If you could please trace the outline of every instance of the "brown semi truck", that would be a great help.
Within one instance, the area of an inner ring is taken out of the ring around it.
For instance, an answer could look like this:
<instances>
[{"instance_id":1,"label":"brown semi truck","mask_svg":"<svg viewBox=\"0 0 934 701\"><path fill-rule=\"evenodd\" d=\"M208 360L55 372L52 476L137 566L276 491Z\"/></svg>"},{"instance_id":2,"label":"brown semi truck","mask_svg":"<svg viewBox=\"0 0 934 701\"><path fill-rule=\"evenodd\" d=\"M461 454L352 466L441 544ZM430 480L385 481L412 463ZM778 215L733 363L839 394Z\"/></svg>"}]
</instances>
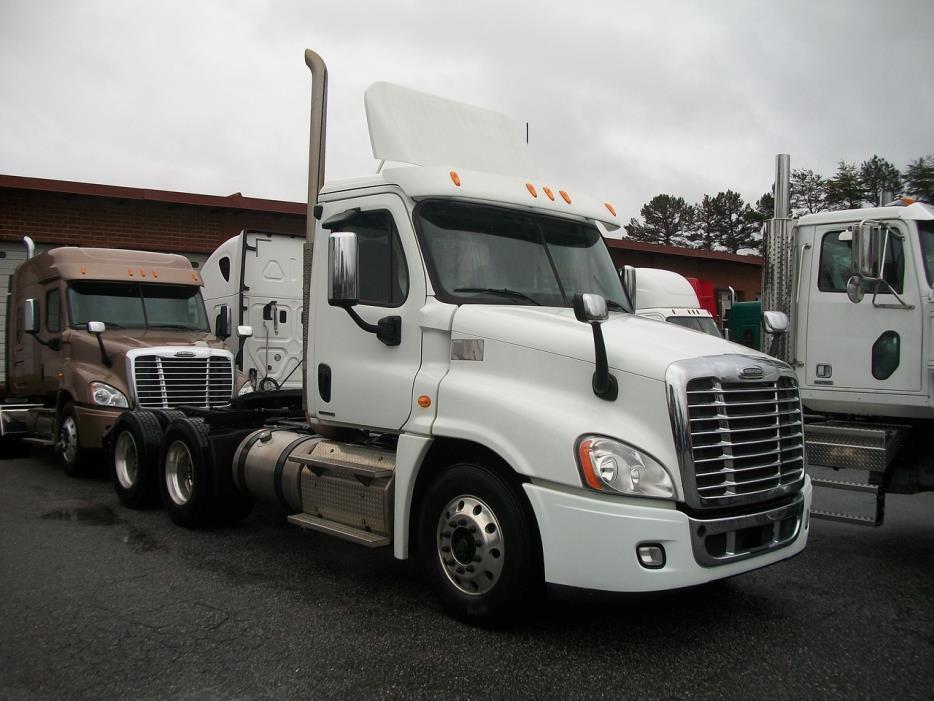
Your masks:
<instances>
[{"instance_id":1,"label":"brown semi truck","mask_svg":"<svg viewBox=\"0 0 934 701\"><path fill-rule=\"evenodd\" d=\"M52 446L58 451L67 474L78 475L99 456L108 432L122 412L140 409L165 410L180 406L212 408L229 405L240 390L249 391L235 367L233 354L224 348L224 339L231 334L229 306L220 308L211 330L201 293L202 278L181 255L128 250L64 247L37 254L31 240L25 239L29 255L11 277L8 304L6 400L0 408L0 432L4 440ZM132 466L123 464L127 486L132 487ZM251 329L242 327L239 334L250 335Z\"/></svg>"}]
</instances>

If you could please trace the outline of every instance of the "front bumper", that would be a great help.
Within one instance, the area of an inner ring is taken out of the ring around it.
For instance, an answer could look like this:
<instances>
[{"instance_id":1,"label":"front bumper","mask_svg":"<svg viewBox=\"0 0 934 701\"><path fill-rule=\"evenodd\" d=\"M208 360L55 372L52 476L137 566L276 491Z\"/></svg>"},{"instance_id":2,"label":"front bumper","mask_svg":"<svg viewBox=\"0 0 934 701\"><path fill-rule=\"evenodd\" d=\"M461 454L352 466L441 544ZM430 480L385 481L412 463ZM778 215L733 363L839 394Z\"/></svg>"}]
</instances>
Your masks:
<instances>
[{"instance_id":1,"label":"front bumper","mask_svg":"<svg viewBox=\"0 0 934 701\"><path fill-rule=\"evenodd\" d=\"M734 518L698 519L648 500L618 499L558 490L533 484L523 485L538 522L542 541L546 582L562 585L615 592L643 592L688 587L750 571L791 557L802 551L807 541L812 490L810 478L806 478L798 499L790 504ZM644 544L659 544L665 548L666 564L658 569L649 569L639 564L636 547Z\"/></svg>"},{"instance_id":2,"label":"front bumper","mask_svg":"<svg viewBox=\"0 0 934 701\"><path fill-rule=\"evenodd\" d=\"M76 406L75 411L80 447L94 449L103 448L103 437L110 429L122 413L129 410L121 407L106 407Z\"/></svg>"}]
</instances>

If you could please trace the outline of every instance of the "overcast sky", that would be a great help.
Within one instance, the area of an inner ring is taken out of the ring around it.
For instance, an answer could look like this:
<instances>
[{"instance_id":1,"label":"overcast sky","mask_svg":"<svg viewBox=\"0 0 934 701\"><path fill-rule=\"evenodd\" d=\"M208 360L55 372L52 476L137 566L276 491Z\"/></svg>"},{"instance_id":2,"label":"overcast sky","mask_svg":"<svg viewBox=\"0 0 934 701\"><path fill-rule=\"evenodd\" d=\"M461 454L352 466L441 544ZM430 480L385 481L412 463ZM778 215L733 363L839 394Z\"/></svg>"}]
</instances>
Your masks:
<instances>
[{"instance_id":1,"label":"overcast sky","mask_svg":"<svg viewBox=\"0 0 934 701\"><path fill-rule=\"evenodd\" d=\"M303 201L306 193L309 75L302 58L305 46L317 49L329 66L328 179L374 172L363 108L363 90L382 79L501 111L530 126L532 154L540 174L555 186L584 191L615 203L625 222L652 196L665 191L693 201L730 187L753 201L771 186L774 153L791 152L793 165L831 175L839 158L858 163L876 152L903 169L909 160L934 151L934 2L927 0L633 2L577 0L572 2L330 1L257 1L0 0L0 173L224 195L239 191L249 196Z\"/></svg>"}]
</instances>

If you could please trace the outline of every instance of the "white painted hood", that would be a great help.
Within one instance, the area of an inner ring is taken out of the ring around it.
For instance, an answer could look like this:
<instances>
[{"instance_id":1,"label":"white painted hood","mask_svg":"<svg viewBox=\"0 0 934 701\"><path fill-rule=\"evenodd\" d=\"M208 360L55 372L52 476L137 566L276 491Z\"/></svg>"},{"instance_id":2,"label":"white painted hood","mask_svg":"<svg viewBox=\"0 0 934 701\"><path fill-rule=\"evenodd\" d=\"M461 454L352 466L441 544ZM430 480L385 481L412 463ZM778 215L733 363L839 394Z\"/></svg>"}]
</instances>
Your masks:
<instances>
[{"instance_id":1,"label":"white painted hood","mask_svg":"<svg viewBox=\"0 0 934 701\"><path fill-rule=\"evenodd\" d=\"M522 306L482 305L461 305L454 316L452 331L455 338L479 338L499 341L590 362L594 361L593 333L589 325L576 320L573 310L568 308L541 308ZM668 366L673 362L692 357L728 354L741 354L753 357L768 357L750 349L710 335L676 326L627 314L611 312L609 320L602 325L610 367L616 370L634 373L656 380L663 380Z\"/></svg>"}]
</instances>

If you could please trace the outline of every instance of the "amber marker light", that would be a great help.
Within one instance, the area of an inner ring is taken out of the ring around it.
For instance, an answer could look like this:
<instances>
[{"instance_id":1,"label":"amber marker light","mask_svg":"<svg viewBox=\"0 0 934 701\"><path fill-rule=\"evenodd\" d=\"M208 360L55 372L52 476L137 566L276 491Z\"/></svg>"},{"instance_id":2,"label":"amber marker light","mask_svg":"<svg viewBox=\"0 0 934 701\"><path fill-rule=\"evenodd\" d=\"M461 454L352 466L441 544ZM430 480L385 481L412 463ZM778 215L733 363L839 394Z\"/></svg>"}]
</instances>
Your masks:
<instances>
[{"instance_id":1,"label":"amber marker light","mask_svg":"<svg viewBox=\"0 0 934 701\"><path fill-rule=\"evenodd\" d=\"M429 408L431 405L431 398L426 395L420 395L417 400L418 405L422 408Z\"/></svg>"},{"instance_id":2,"label":"amber marker light","mask_svg":"<svg viewBox=\"0 0 934 701\"><path fill-rule=\"evenodd\" d=\"M545 186L543 186L543 191L548 198L549 200L554 201L555 199L554 195L552 191L549 187Z\"/></svg>"},{"instance_id":3,"label":"amber marker light","mask_svg":"<svg viewBox=\"0 0 934 701\"><path fill-rule=\"evenodd\" d=\"M615 207L610 203L609 202L605 202L604 204L606 208L611 214L614 218L617 214Z\"/></svg>"},{"instance_id":4,"label":"amber marker light","mask_svg":"<svg viewBox=\"0 0 934 701\"><path fill-rule=\"evenodd\" d=\"M158 272L154 270L153 272L152 270L152 277L154 278L158 278Z\"/></svg>"},{"instance_id":5,"label":"amber marker light","mask_svg":"<svg viewBox=\"0 0 934 701\"><path fill-rule=\"evenodd\" d=\"M82 275L84 275L88 272L87 271L85 266L81 266L80 271Z\"/></svg>"},{"instance_id":6,"label":"amber marker light","mask_svg":"<svg viewBox=\"0 0 934 701\"><path fill-rule=\"evenodd\" d=\"M461 180L459 175L456 171L452 170L450 173L450 177L454 185L460 187L461 185Z\"/></svg>"},{"instance_id":7,"label":"amber marker light","mask_svg":"<svg viewBox=\"0 0 934 701\"><path fill-rule=\"evenodd\" d=\"M144 269L140 269L140 276L144 278L146 277L146 274Z\"/></svg>"},{"instance_id":8,"label":"amber marker light","mask_svg":"<svg viewBox=\"0 0 934 701\"><path fill-rule=\"evenodd\" d=\"M533 198L537 198L538 196L536 189L532 183L528 182L525 185L528 191Z\"/></svg>"},{"instance_id":9,"label":"amber marker light","mask_svg":"<svg viewBox=\"0 0 934 701\"><path fill-rule=\"evenodd\" d=\"M579 444L578 449L578 456L582 474L588 486L596 490L602 490L603 486L601 482L595 473L591 459L590 452L590 448L593 442L593 439L586 439Z\"/></svg>"},{"instance_id":10,"label":"amber marker light","mask_svg":"<svg viewBox=\"0 0 934 701\"><path fill-rule=\"evenodd\" d=\"M129 277L133 277L133 273L132 269L128 269L128 275Z\"/></svg>"},{"instance_id":11,"label":"amber marker light","mask_svg":"<svg viewBox=\"0 0 934 701\"><path fill-rule=\"evenodd\" d=\"M194 282L198 282L198 278L196 273L192 273L192 279Z\"/></svg>"},{"instance_id":12,"label":"amber marker light","mask_svg":"<svg viewBox=\"0 0 934 701\"><path fill-rule=\"evenodd\" d=\"M559 190L559 193L562 198L566 203L570 205L572 203L571 199L569 195L566 191L562 190Z\"/></svg>"}]
</instances>

